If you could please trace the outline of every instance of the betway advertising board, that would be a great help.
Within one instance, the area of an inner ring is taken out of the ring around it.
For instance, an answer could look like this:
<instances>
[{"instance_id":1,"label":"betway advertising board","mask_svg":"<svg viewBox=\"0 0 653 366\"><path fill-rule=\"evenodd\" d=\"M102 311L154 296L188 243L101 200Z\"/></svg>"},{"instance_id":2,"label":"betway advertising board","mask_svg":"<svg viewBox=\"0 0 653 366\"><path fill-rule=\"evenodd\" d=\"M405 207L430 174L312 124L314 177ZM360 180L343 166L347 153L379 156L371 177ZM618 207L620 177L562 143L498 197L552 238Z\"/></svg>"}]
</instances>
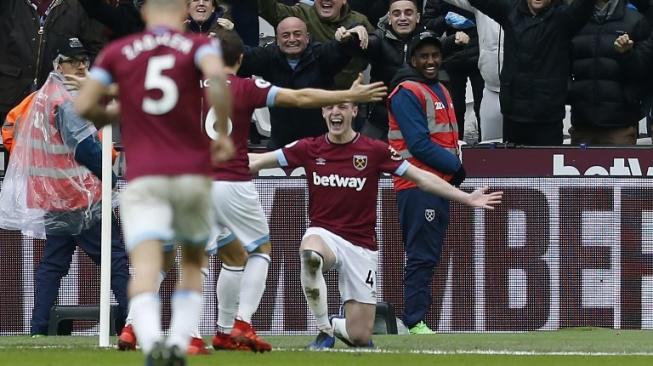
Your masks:
<instances>
[{"instance_id":1,"label":"betway advertising board","mask_svg":"<svg viewBox=\"0 0 653 366\"><path fill-rule=\"evenodd\" d=\"M449 231L440 264L434 272L433 295L427 323L438 331L465 332L551 330L569 327L592 326L615 328L653 329L653 180L649 177L653 159L653 149L464 149L464 162L470 177L462 186L466 191L483 186L504 191L504 202L494 211L483 211L452 203ZM269 222L273 247L272 260L263 301L253 320L258 330L266 334L303 334L315 332L315 324L309 313L300 287L298 246L303 233L309 224L306 212L308 201L307 186L316 180L284 176L290 172L275 171L276 177L257 177L255 183ZM0 334L27 333L33 298L33 272L38 263L43 244L10 232L0 232L0 254L5 258L0 285L4 312L0 316ZM383 178L379 189L377 231L380 253L377 279L380 299L393 304L399 318L403 309L403 247L391 179ZM66 304L97 303L99 284L98 272L83 255L76 254L70 274L64 279L59 301ZM216 308L215 283L220 266L214 258L206 285L201 331L208 334L214 330ZM329 313L337 313L339 304L336 276L328 274ZM163 286L164 317L169 317L169 297L174 281L168 278ZM79 331L94 332L97 328L89 327ZM300 170L289 174L300 175Z\"/></svg>"}]
</instances>

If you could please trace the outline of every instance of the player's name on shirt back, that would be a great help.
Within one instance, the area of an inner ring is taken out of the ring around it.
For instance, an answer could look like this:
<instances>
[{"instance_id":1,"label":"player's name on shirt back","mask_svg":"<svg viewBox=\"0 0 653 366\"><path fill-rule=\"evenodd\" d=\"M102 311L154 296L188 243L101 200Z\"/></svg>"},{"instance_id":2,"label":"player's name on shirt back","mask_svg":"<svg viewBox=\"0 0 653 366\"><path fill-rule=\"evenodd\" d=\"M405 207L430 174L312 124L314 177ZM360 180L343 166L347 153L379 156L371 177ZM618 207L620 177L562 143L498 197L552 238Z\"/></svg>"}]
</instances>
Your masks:
<instances>
[{"instance_id":1,"label":"player's name on shirt back","mask_svg":"<svg viewBox=\"0 0 653 366\"><path fill-rule=\"evenodd\" d=\"M142 35L141 37L135 38L132 42L127 44L122 47L121 51L126 58L131 61L137 57L143 52L152 50L159 46L167 46L187 55L192 51L193 45L193 41L180 33L173 33L166 31L165 32L152 34L147 33Z\"/></svg>"}]
</instances>

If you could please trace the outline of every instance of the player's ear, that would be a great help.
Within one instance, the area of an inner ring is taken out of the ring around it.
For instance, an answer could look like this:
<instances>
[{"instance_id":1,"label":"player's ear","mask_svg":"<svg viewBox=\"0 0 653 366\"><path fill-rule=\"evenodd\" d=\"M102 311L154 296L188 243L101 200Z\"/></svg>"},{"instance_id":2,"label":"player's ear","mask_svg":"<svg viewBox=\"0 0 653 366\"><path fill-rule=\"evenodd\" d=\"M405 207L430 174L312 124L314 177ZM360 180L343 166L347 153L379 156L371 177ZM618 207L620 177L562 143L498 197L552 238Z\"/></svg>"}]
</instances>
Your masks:
<instances>
[{"instance_id":1,"label":"player's ear","mask_svg":"<svg viewBox=\"0 0 653 366\"><path fill-rule=\"evenodd\" d=\"M358 110L357 104L353 103L352 104L352 116L355 118L357 116Z\"/></svg>"}]
</instances>

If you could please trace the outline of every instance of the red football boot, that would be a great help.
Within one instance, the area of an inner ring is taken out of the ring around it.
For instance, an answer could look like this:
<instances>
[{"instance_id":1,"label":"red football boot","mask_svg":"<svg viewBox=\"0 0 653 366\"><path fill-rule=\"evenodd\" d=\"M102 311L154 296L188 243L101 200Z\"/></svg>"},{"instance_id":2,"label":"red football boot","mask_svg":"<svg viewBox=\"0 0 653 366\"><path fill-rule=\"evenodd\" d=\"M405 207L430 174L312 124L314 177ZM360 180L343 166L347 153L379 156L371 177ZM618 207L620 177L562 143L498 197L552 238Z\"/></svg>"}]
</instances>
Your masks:
<instances>
[{"instance_id":1,"label":"red football boot","mask_svg":"<svg viewBox=\"0 0 653 366\"><path fill-rule=\"evenodd\" d=\"M131 350L136 350L137 340L133 328L131 324L126 324L123 328L118 339L118 343L117 348L122 351Z\"/></svg>"},{"instance_id":2,"label":"red football boot","mask_svg":"<svg viewBox=\"0 0 653 366\"><path fill-rule=\"evenodd\" d=\"M212 341L212 345L215 350L221 350L244 351L251 351L250 347L244 344L240 344L232 339L230 335L217 331L215 335L213 336Z\"/></svg>"},{"instance_id":3,"label":"red football boot","mask_svg":"<svg viewBox=\"0 0 653 366\"><path fill-rule=\"evenodd\" d=\"M202 338L194 337L193 336L187 350L187 354L190 355L207 355L211 354L211 351L207 348L206 344Z\"/></svg>"},{"instance_id":4,"label":"red football boot","mask_svg":"<svg viewBox=\"0 0 653 366\"><path fill-rule=\"evenodd\" d=\"M252 351L257 352L268 352L272 350L272 346L257 335L254 330L250 324L242 320L236 319L232 330L230 335L232 339L236 342L250 347Z\"/></svg>"}]
</instances>

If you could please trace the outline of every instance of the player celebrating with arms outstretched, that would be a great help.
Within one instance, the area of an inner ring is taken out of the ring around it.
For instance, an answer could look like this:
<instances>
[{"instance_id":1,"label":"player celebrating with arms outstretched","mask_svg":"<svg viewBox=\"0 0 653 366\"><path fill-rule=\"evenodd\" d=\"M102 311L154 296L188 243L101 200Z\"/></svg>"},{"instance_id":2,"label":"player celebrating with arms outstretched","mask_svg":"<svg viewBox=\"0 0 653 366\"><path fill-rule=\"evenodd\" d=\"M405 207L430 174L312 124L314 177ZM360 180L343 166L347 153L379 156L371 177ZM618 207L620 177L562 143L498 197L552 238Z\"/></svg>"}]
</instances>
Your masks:
<instances>
[{"instance_id":1,"label":"player celebrating with arms outstretched","mask_svg":"<svg viewBox=\"0 0 653 366\"><path fill-rule=\"evenodd\" d=\"M135 273L130 285L131 308L134 314L134 328L149 365L183 365L192 329L199 320L202 302L200 269L206 243L209 239L213 217L210 197L211 181L211 160L210 141L197 121L201 118L201 89L197 80L207 78L212 80L208 95L217 112L217 130L221 133L214 145L214 159L221 161L231 157L234 149L227 132L230 100L219 49L216 42L203 36L183 32L183 21L186 17L187 5L185 0L148 0L142 9L147 31L116 41L107 46L99 56L88 80L83 87L76 102L77 112L101 126L117 117L117 108L102 107L99 102L112 82L118 83L123 144L129 165L126 173L127 187L122 195L120 205L125 241ZM183 275L172 300L172 317L169 337L164 341L162 336L159 298L157 292L158 277L163 263L163 243L173 241L183 243L182 269Z\"/></svg>"},{"instance_id":2,"label":"player celebrating with arms outstretched","mask_svg":"<svg viewBox=\"0 0 653 366\"><path fill-rule=\"evenodd\" d=\"M383 173L390 173L415 182L423 190L475 207L490 209L501 202L502 192L486 193L487 186L466 194L433 174L422 170L405 161L383 142L370 139L355 132L350 125L357 112L357 107L351 103L343 103L323 108L323 116L327 123L328 133L322 136L300 140L281 149L263 154L250 154L250 170L255 173L264 168L281 167L293 168L301 166L305 167L309 190L309 211L310 225L303 237L300 247L302 287L311 312L315 316L320 333L310 348L331 348L334 344L334 335L350 346L365 347L370 346L375 314L376 294L376 275L378 256L375 234L377 196L379 176ZM327 309L326 284L322 273L334 268L338 273L341 299L344 304L345 318L334 318L330 321Z\"/></svg>"},{"instance_id":3,"label":"player celebrating with arms outstretched","mask_svg":"<svg viewBox=\"0 0 653 366\"><path fill-rule=\"evenodd\" d=\"M238 77L237 73L241 65L244 47L241 38L234 31L218 31L217 35L222 47L224 61L232 97L231 134L236 150L235 157L214 169L213 194L221 240L211 243L209 247L219 247L218 253L222 266L216 288L218 299L218 330L212 342L215 349L249 349L262 352L271 350L271 345L257 335L251 324L252 317L258 307L264 292L270 258L271 247L267 222L248 168L247 142L250 130L252 115L256 108L271 106L303 108L313 108L345 101L367 102L380 100L386 96L386 88L381 82L365 85L361 84L362 76L347 90L327 90L308 88L295 90L274 86L264 80ZM215 134L209 129L209 134L214 138ZM206 126L212 127L210 120Z\"/></svg>"}]
</instances>

